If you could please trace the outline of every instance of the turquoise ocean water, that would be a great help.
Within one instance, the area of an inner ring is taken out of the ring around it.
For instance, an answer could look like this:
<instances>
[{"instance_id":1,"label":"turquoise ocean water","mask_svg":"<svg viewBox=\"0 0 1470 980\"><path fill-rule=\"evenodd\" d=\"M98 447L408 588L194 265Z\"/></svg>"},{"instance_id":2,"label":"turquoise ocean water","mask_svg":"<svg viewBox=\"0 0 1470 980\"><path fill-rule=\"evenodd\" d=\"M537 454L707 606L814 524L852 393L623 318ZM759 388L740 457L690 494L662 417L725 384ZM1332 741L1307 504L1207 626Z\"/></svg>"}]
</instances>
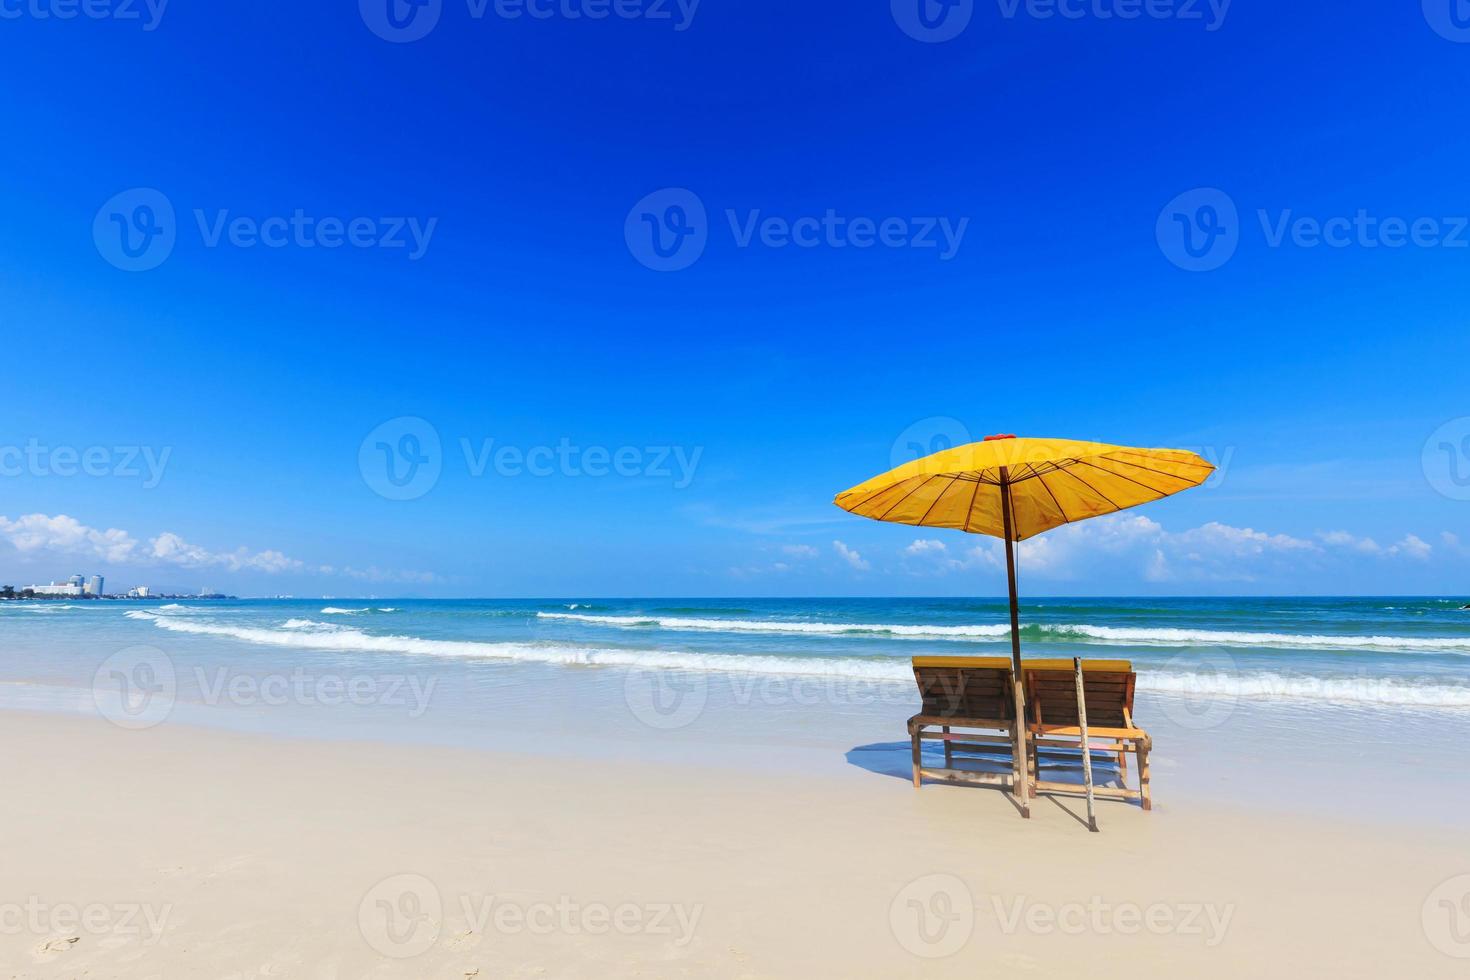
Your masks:
<instances>
[{"instance_id":1,"label":"turquoise ocean water","mask_svg":"<svg viewBox=\"0 0 1470 980\"><path fill-rule=\"evenodd\" d=\"M753 599L315 600L0 603L0 681L9 685L85 686L107 657L139 645L162 648L181 665L311 666L324 669L444 671L462 686L505 674L503 668L523 665L550 683L560 670L596 667L844 678L901 683L911 678L907 660L914 655L991 655L1009 650L1005 603L997 599ZM1022 638L1026 656L1127 657L1138 667L1140 691L1151 695L1297 701L1375 711L1414 710L1470 712L1470 614L1464 598L1043 598L1024 602Z\"/></svg>"}]
</instances>

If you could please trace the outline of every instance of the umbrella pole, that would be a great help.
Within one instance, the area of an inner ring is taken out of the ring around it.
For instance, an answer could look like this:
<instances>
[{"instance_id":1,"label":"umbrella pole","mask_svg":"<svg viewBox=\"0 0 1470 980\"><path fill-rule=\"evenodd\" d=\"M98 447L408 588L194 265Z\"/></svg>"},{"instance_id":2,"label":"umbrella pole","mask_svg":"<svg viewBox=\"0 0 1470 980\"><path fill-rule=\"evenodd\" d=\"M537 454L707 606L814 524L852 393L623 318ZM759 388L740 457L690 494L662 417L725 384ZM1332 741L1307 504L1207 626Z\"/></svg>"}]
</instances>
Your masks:
<instances>
[{"instance_id":1,"label":"umbrella pole","mask_svg":"<svg viewBox=\"0 0 1470 980\"><path fill-rule=\"evenodd\" d=\"M1016 795L1023 817L1029 818L1030 774L1027 756L1026 719L1019 630L1018 596L1013 535L1011 491L1006 467L1000 467L1000 485L1007 570L1013 663L1016 739L1016 764L1018 769L1015 782Z\"/></svg>"}]
</instances>

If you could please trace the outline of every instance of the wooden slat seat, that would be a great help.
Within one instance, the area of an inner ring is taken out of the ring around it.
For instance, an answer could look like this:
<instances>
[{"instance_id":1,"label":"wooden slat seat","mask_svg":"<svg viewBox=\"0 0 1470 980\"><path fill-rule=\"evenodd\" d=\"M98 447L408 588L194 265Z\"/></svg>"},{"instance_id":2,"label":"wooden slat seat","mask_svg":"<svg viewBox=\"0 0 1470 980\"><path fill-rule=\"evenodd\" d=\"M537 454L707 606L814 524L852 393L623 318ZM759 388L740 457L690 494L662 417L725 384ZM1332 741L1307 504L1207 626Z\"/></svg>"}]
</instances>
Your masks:
<instances>
[{"instance_id":1,"label":"wooden slat seat","mask_svg":"<svg viewBox=\"0 0 1470 980\"><path fill-rule=\"evenodd\" d=\"M1021 754L1025 734L1018 722L1017 686L1009 657L915 657L912 664L922 703L921 710L907 721L912 747L913 784L920 787L924 778L1002 786L1011 789L1023 814L1030 815ZM957 766L956 762L996 762L995 753L1004 748L1010 757L1011 773L980 772ZM943 742L945 762L944 767L925 767L920 756L923 740ZM989 753L979 757L960 753Z\"/></svg>"},{"instance_id":2,"label":"wooden slat seat","mask_svg":"<svg viewBox=\"0 0 1470 980\"><path fill-rule=\"evenodd\" d=\"M1139 801L1145 810L1151 809L1150 769L1148 759L1152 738L1135 724L1132 716L1136 678L1131 662L1120 660L1082 661L1082 683L1090 753L1099 749L1114 752L1123 778L1123 787L1095 787L1095 796ZM1077 682L1074 662L1058 660L1023 661L1023 681L1026 695L1027 729L1033 761L1038 751L1054 748L1082 750L1082 732L1077 700ZM1034 762L1030 771L1032 792L1079 792L1081 788L1072 784L1039 780ZM1127 788L1127 754L1136 756L1139 773L1139 789ZM1108 745L1098 746L1097 739L1108 740Z\"/></svg>"}]
</instances>

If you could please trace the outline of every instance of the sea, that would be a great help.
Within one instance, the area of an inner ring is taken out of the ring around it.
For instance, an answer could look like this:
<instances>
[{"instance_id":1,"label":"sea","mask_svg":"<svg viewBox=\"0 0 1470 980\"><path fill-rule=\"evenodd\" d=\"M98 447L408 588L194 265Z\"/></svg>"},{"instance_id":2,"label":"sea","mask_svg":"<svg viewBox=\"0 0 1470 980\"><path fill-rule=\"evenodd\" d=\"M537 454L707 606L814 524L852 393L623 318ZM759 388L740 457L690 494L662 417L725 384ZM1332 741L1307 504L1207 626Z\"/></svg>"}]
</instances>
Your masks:
<instances>
[{"instance_id":1,"label":"sea","mask_svg":"<svg viewBox=\"0 0 1470 980\"><path fill-rule=\"evenodd\" d=\"M187 666L363 667L468 670L525 665L572 670L626 668L907 682L911 656L1006 655L1010 643L1007 607L1002 599L911 598L775 599L595 599L514 600L316 599L0 602L0 680L12 685L86 679L91 667L126 649L155 646ZM1366 710L1470 711L1470 613L1464 597L1240 598L1055 598L1027 599L1021 606L1023 655L1039 657L1127 658L1135 664L1140 692L1201 698L1222 697L1347 705Z\"/></svg>"}]
</instances>

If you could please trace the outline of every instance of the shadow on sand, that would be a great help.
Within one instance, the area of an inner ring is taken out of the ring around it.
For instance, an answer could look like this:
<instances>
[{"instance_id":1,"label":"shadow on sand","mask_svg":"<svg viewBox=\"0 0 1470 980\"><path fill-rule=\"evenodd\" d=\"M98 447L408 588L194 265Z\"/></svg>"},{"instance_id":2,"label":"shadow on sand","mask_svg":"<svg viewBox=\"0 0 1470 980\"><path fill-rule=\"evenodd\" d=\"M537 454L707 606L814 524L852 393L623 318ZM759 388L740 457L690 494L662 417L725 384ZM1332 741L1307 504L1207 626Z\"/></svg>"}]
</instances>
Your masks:
<instances>
[{"instance_id":1,"label":"shadow on sand","mask_svg":"<svg viewBox=\"0 0 1470 980\"><path fill-rule=\"evenodd\" d=\"M849 764L876 774L896 778L910 784L912 777L911 747L908 741L867 743L848 749L844 756ZM1046 779L1059 782L1074 782L1081 788L1081 772L1077 754L1048 752L1043 758L1042 768L1047 770ZM1116 764L1095 753L1094 758L1094 777L1097 785L1121 785L1121 773ZM1002 773L1010 771L1010 760L1002 756L992 756L984 759L964 760L961 768ZM1054 805L1085 827L1087 823L1072 798L1043 794ZM944 755L941 745L930 743L922 747L922 765L927 768L944 767ZM948 788L997 792L998 787L952 782L926 781L926 785L941 785Z\"/></svg>"}]
</instances>

